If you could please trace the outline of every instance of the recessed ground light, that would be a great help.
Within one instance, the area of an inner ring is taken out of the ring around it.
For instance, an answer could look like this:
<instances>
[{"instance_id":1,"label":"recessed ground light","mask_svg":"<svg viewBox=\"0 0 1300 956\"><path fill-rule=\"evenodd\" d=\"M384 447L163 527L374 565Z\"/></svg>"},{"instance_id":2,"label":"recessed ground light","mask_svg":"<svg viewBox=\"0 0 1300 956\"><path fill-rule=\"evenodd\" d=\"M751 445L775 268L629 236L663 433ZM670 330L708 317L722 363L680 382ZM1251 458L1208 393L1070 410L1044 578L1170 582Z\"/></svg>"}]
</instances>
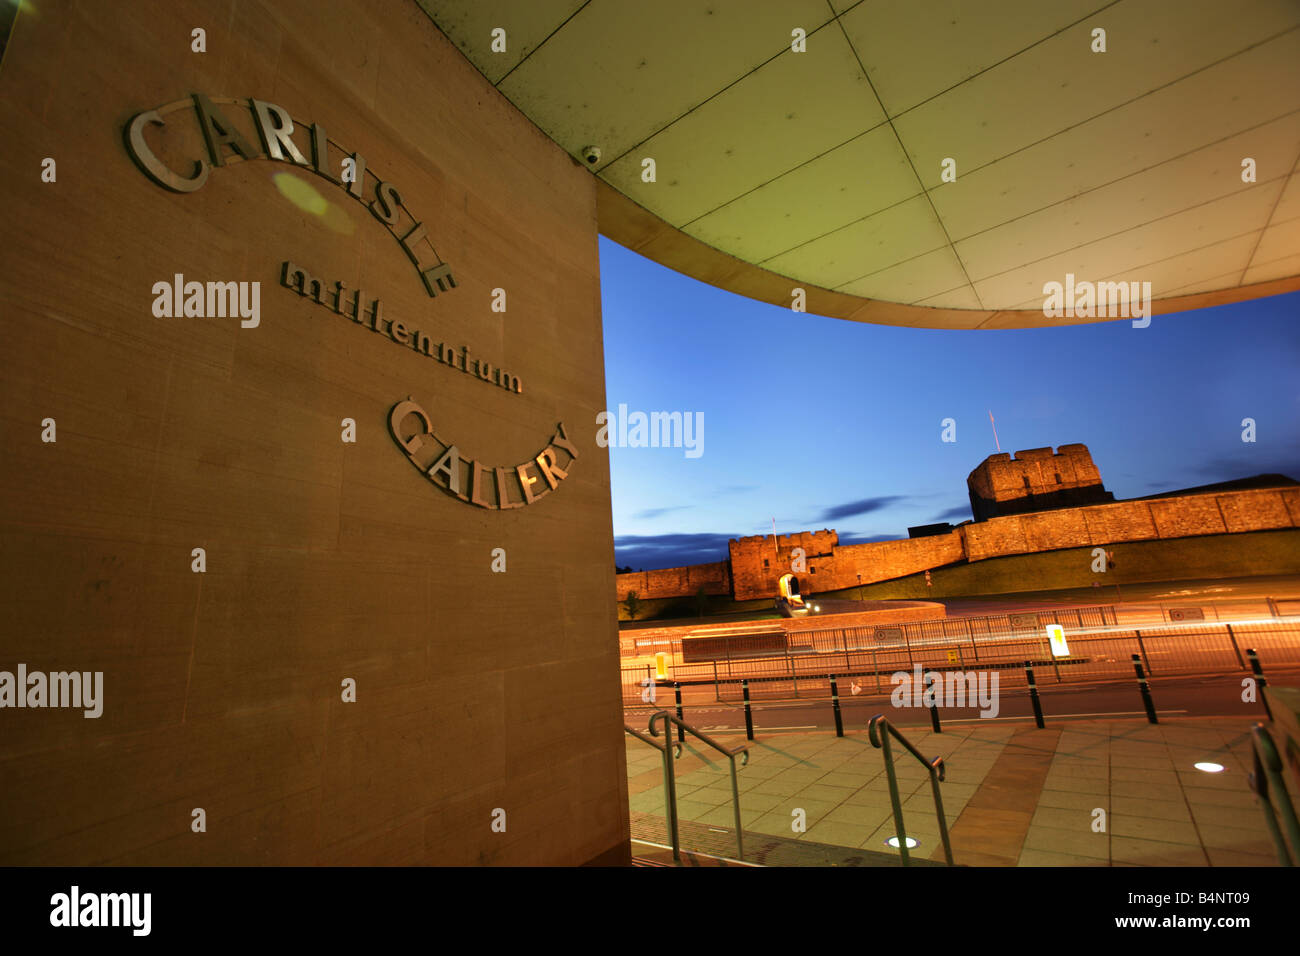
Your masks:
<instances>
[{"instance_id":1,"label":"recessed ground light","mask_svg":"<svg viewBox=\"0 0 1300 956\"><path fill-rule=\"evenodd\" d=\"M885 844L893 848L899 848L899 840L897 835L886 840ZM906 837L907 848L911 849L919 845L919 841L911 837Z\"/></svg>"},{"instance_id":2,"label":"recessed ground light","mask_svg":"<svg viewBox=\"0 0 1300 956\"><path fill-rule=\"evenodd\" d=\"M1199 762L1193 765L1198 770L1208 773L1219 773L1224 771L1225 767L1220 764L1212 762Z\"/></svg>"}]
</instances>

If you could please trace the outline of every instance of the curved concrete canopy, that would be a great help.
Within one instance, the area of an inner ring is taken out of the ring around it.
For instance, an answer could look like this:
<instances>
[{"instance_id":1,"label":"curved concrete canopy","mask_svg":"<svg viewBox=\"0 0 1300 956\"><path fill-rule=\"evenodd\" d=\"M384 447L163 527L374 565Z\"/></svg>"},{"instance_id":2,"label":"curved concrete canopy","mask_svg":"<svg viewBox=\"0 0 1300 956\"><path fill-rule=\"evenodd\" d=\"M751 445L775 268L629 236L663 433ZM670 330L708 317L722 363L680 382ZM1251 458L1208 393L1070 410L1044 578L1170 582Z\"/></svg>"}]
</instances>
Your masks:
<instances>
[{"instance_id":1,"label":"curved concrete canopy","mask_svg":"<svg viewBox=\"0 0 1300 956\"><path fill-rule=\"evenodd\" d=\"M600 226L603 234L669 267L741 294L789 307L794 286L807 290L807 311L875 323L946 328L1000 328L1071 324L1108 318L1044 317L1045 282L1150 282L1156 315L1300 289L1300 4L1292 0L1001 0L979 4L954 0L516 0L417 0L438 26L504 95L574 158L596 145ZM492 51L495 28L505 29L506 51ZM806 32L806 52L791 49L796 28ZM655 160L655 182L643 182L644 159ZM1254 160L1255 182L1243 182L1244 160ZM942 178L946 159L955 161L955 182ZM1096 29L1105 30L1105 52L1094 52Z\"/></svg>"}]
</instances>

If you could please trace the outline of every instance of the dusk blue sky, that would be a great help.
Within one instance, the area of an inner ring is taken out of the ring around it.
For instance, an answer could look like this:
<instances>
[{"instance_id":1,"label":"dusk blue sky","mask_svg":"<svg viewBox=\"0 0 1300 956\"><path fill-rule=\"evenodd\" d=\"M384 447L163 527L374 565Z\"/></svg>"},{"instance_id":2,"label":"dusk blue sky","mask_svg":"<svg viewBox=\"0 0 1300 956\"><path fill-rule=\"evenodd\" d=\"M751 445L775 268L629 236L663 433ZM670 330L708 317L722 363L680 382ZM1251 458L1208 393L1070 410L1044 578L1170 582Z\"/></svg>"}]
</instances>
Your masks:
<instances>
[{"instance_id":1,"label":"dusk blue sky","mask_svg":"<svg viewBox=\"0 0 1300 956\"><path fill-rule=\"evenodd\" d=\"M1169 316L1155 316L1144 330L1124 320L1057 328L1008 331L945 331L880 326L796 313L729 293L673 272L602 237L600 253L608 409L703 412L703 454L688 459L683 448L610 448L616 562L640 570L725 559L729 537L777 532L835 528L844 542L907 537L908 526L970 518L966 476L995 448L987 410L992 409L1003 452L1078 442L1088 445L1107 489L1119 500L1274 471L1300 479L1300 293ZM943 418L957 420L957 442L941 442ZM1257 421L1257 443L1243 443L1241 420Z\"/></svg>"}]
</instances>

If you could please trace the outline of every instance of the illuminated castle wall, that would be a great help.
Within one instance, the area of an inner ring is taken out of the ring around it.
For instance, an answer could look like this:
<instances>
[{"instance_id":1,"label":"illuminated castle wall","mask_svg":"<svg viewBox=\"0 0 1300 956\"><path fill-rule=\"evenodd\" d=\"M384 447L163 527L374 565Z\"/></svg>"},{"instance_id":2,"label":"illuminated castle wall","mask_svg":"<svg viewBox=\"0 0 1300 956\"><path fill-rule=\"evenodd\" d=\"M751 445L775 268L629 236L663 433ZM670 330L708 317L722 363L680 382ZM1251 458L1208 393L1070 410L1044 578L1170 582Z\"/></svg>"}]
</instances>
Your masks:
<instances>
[{"instance_id":1,"label":"illuminated castle wall","mask_svg":"<svg viewBox=\"0 0 1300 956\"><path fill-rule=\"evenodd\" d=\"M730 592L737 601L770 598L776 594L778 577L792 570L796 548L802 548L808 571L798 574L804 593L832 591L894 579L960 562L1114 543L1300 527L1300 486L1210 492L1118 502L1106 491L1086 445L1069 443L1054 452L1047 448L990 456L972 472L967 484L976 518L944 534L841 546L836 530L747 537L729 541L729 562L617 576L618 599L635 590L641 599L684 597L697 593L696 585L707 582L706 593L721 594L729 577Z\"/></svg>"}]
</instances>

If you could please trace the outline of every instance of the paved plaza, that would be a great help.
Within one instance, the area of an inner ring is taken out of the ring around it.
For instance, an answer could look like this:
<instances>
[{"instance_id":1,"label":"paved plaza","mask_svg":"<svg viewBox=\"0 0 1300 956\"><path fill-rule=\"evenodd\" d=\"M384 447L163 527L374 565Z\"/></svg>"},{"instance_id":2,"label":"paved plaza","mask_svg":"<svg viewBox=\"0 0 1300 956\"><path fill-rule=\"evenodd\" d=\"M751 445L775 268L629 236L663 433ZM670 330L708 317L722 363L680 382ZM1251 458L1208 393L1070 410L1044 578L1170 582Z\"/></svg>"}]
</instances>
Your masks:
<instances>
[{"instance_id":1,"label":"paved plaza","mask_svg":"<svg viewBox=\"0 0 1300 956\"><path fill-rule=\"evenodd\" d=\"M1158 725L1123 719L1073 722L1045 729L1000 723L953 724L940 735L917 728L902 731L923 755L945 757L946 779L940 788L956 864L978 866L1277 866L1278 860L1262 811L1246 780L1252 764L1251 719L1170 719ZM882 751L873 748L864 730L839 738L824 732L769 733L752 744L749 765L737 771L748 859L776 863L773 847L799 841L817 846L817 853L784 856L782 863L875 865L875 854L898 854L885 843L895 832ZM735 856L729 764L718 753L689 741L677 767L677 789L684 848ZM662 761L659 752L627 735L627 759L634 838L660 843L665 835ZM927 771L898 745L893 746L906 833L921 843L911 851L916 858L944 860ZM1223 765L1222 773L1206 773L1194 767L1200 761ZM731 747L743 742L743 735L716 735L719 742ZM795 832L796 810L804 810L805 831Z\"/></svg>"}]
</instances>

